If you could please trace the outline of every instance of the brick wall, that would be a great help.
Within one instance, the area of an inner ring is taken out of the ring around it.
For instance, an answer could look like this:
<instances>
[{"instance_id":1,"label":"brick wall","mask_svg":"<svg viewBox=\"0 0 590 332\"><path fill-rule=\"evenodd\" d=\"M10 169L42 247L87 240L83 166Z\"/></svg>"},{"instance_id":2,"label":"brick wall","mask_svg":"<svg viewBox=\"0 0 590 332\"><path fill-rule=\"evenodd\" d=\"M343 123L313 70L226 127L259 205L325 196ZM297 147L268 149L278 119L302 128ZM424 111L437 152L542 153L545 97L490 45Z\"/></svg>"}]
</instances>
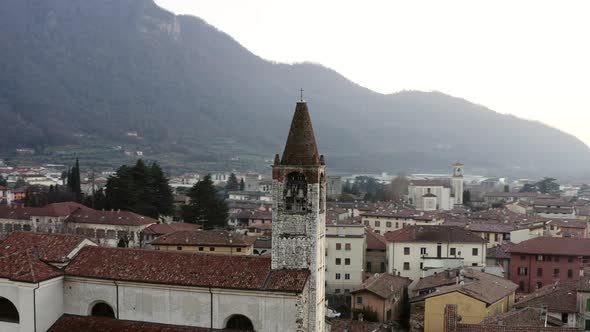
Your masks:
<instances>
[{"instance_id":1,"label":"brick wall","mask_svg":"<svg viewBox=\"0 0 590 332\"><path fill-rule=\"evenodd\" d=\"M509 326L491 325L469 324L464 324L460 323L461 318L457 313L458 309L456 304L450 304L445 307L445 323L444 332L519 332L567 332L580 331L580 329L574 328L548 327L524 326Z\"/></svg>"}]
</instances>

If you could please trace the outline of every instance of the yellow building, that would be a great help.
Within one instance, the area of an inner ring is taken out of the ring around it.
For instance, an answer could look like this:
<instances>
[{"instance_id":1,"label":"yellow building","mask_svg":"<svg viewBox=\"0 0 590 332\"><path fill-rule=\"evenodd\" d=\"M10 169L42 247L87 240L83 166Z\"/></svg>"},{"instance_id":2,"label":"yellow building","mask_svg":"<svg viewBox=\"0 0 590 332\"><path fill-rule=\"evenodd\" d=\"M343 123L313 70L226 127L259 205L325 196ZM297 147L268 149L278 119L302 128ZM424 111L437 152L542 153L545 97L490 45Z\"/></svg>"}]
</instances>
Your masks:
<instances>
[{"instance_id":1,"label":"yellow building","mask_svg":"<svg viewBox=\"0 0 590 332\"><path fill-rule=\"evenodd\" d=\"M509 280L479 271L473 270L474 279L462 285L460 283L455 285L442 287L422 298L424 302L424 332L436 332L444 330L444 311L447 304L458 304L458 313L461 317L461 323L480 323L484 318L494 316L508 311L514 303L515 291L519 286Z\"/></svg>"},{"instance_id":2,"label":"yellow building","mask_svg":"<svg viewBox=\"0 0 590 332\"><path fill-rule=\"evenodd\" d=\"M226 231L198 231L178 231L158 237L151 243L155 250L163 250L186 251L198 253L210 253L240 255L253 255L253 245L256 239L255 237L250 237L239 234Z\"/></svg>"}]
</instances>

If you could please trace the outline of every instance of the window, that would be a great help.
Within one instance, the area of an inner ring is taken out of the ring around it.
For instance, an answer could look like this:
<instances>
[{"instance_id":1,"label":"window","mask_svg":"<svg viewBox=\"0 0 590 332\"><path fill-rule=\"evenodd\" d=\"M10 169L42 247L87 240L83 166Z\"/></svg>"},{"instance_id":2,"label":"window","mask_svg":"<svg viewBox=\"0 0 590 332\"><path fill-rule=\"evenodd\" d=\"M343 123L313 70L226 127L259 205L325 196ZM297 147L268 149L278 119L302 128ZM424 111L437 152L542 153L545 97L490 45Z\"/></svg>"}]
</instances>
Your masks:
<instances>
[{"instance_id":1,"label":"window","mask_svg":"<svg viewBox=\"0 0 590 332\"><path fill-rule=\"evenodd\" d=\"M340 273L336 273L335 275L335 279L338 280L342 279L341 278L341 274Z\"/></svg>"},{"instance_id":2,"label":"window","mask_svg":"<svg viewBox=\"0 0 590 332\"><path fill-rule=\"evenodd\" d=\"M241 248L237 248L236 250L237 252L241 252Z\"/></svg>"},{"instance_id":3,"label":"window","mask_svg":"<svg viewBox=\"0 0 590 332\"><path fill-rule=\"evenodd\" d=\"M560 257L559 256L555 256L554 259L555 262L559 262L560 261Z\"/></svg>"},{"instance_id":4,"label":"window","mask_svg":"<svg viewBox=\"0 0 590 332\"><path fill-rule=\"evenodd\" d=\"M546 261L547 261L551 262L552 260L552 256L548 255L547 257L546 255Z\"/></svg>"},{"instance_id":5,"label":"window","mask_svg":"<svg viewBox=\"0 0 590 332\"><path fill-rule=\"evenodd\" d=\"M211 251L215 251L215 247L210 247L209 250Z\"/></svg>"},{"instance_id":6,"label":"window","mask_svg":"<svg viewBox=\"0 0 590 332\"><path fill-rule=\"evenodd\" d=\"M375 221L375 227L380 227L380 221Z\"/></svg>"},{"instance_id":7,"label":"window","mask_svg":"<svg viewBox=\"0 0 590 332\"><path fill-rule=\"evenodd\" d=\"M562 323L566 323L567 325L568 321L568 313L562 313L561 318Z\"/></svg>"},{"instance_id":8,"label":"window","mask_svg":"<svg viewBox=\"0 0 590 332\"><path fill-rule=\"evenodd\" d=\"M200 251L204 251L204 248L203 247L199 247L198 250Z\"/></svg>"},{"instance_id":9,"label":"window","mask_svg":"<svg viewBox=\"0 0 590 332\"><path fill-rule=\"evenodd\" d=\"M351 274L347 273L345 275L345 280L350 280L350 275Z\"/></svg>"},{"instance_id":10,"label":"window","mask_svg":"<svg viewBox=\"0 0 590 332\"><path fill-rule=\"evenodd\" d=\"M392 224L391 222L386 222L386 226L387 228L391 228Z\"/></svg>"},{"instance_id":11,"label":"window","mask_svg":"<svg viewBox=\"0 0 590 332\"><path fill-rule=\"evenodd\" d=\"M478 254L478 248L473 248L472 250L472 254L473 256L477 256Z\"/></svg>"},{"instance_id":12,"label":"window","mask_svg":"<svg viewBox=\"0 0 590 332\"><path fill-rule=\"evenodd\" d=\"M456 248L450 248L450 255L452 256L456 256Z\"/></svg>"},{"instance_id":13,"label":"window","mask_svg":"<svg viewBox=\"0 0 590 332\"><path fill-rule=\"evenodd\" d=\"M351 293L350 292L350 289L344 289L344 293L347 294Z\"/></svg>"},{"instance_id":14,"label":"window","mask_svg":"<svg viewBox=\"0 0 590 332\"><path fill-rule=\"evenodd\" d=\"M543 269L541 268L537 268L537 277L542 277L543 275Z\"/></svg>"},{"instance_id":15,"label":"window","mask_svg":"<svg viewBox=\"0 0 590 332\"><path fill-rule=\"evenodd\" d=\"M472 263L472 267L473 266L475 267L479 265L476 263Z\"/></svg>"},{"instance_id":16,"label":"window","mask_svg":"<svg viewBox=\"0 0 590 332\"><path fill-rule=\"evenodd\" d=\"M367 262L366 265L366 270L369 272L373 271L372 270L371 262Z\"/></svg>"},{"instance_id":17,"label":"window","mask_svg":"<svg viewBox=\"0 0 590 332\"><path fill-rule=\"evenodd\" d=\"M178 245L177 250L181 251L179 250L182 250L182 248L183 247L179 246Z\"/></svg>"},{"instance_id":18,"label":"window","mask_svg":"<svg viewBox=\"0 0 590 332\"><path fill-rule=\"evenodd\" d=\"M498 233L494 233L494 240L497 242L499 240Z\"/></svg>"},{"instance_id":19,"label":"window","mask_svg":"<svg viewBox=\"0 0 590 332\"><path fill-rule=\"evenodd\" d=\"M520 281L519 284L519 290L524 291L524 287L525 287L524 281Z\"/></svg>"},{"instance_id":20,"label":"window","mask_svg":"<svg viewBox=\"0 0 590 332\"><path fill-rule=\"evenodd\" d=\"M536 258L537 261L543 261L544 259L543 255L537 255Z\"/></svg>"},{"instance_id":21,"label":"window","mask_svg":"<svg viewBox=\"0 0 590 332\"><path fill-rule=\"evenodd\" d=\"M585 309L587 312L590 311L590 298L587 298L586 301L586 307Z\"/></svg>"},{"instance_id":22,"label":"window","mask_svg":"<svg viewBox=\"0 0 590 332\"><path fill-rule=\"evenodd\" d=\"M305 212L307 204L307 183L304 174L297 172L293 172L287 175L287 181L286 185L284 189L283 196L285 200L285 210L292 212Z\"/></svg>"},{"instance_id":23,"label":"window","mask_svg":"<svg viewBox=\"0 0 590 332\"><path fill-rule=\"evenodd\" d=\"M356 298L356 302L357 304L361 304L363 303L363 299L362 296L357 296Z\"/></svg>"},{"instance_id":24,"label":"window","mask_svg":"<svg viewBox=\"0 0 590 332\"><path fill-rule=\"evenodd\" d=\"M403 265L403 269L406 270L410 270L410 263L408 262L404 262Z\"/></svg>"},{"instance_id":25,"label":"window","mask_svg":"<svg viewBox=\"0 0 590 332\"><path fill-rule=\"evenodd\" d=\"M525 267L520 267L518 268L518 272L517 274L519 275L526 276L528 271L529 270Z\"/></svg>"},{"instance_id":26,"label":"window","mask_svg":"<svg viewBox=\"0 0 590 332\"><path fill-rule=\"evenodd\" d=\"M410 255L410 248L408 247L404 247L404 255Z\"/></svg>"},{"instance_id":27,"label":"window","mask_svg":"<svg viewBox=\"0 0 590 332\"><path fill-rule=\"evenodd\" d=\"M365 220L364 223L365 226L369 226L370 224L369 225L369 220Z\"/></svg>"},{"instance_id":28,"label":"window","mask_svg":"<svg viewBox=\"0 0 590 332\"><path fill-rule=\"evenodd\" d=\"M386 271L385 264L386 263L382 262L380 264L380 272L382 273Z\"/></svg>"},{"instance_id":29,"label":"window","mask_svg":"<svg viewBox=\"0 0 590 332\"><path fill-rule=\"evenodd\" d=\"M420 249L420 254L422 255L426 255L427 253L426 252L426 248L424 247Z\"/></svg>"},{"instance_id":30,"label":"window","mask_svg":"<svg viewBox=\"0 0 590 332\"><path fill-rule=\"evenodd\" d=\"M396 221L395 226L396 229L399 228L399 222L397 222Z\"/></svg>"},{"instance_id":31,"label":"window","mask_svg":"<svg viewBox=\"0 0 590 332\"><path fill-rule=\"evenodd\" d=\"M14 323L19 323L20 319L19 314L17 309L12 302L5 298L0 297L0 321Z\"/></svg>"},{"instance_id":32,"label":"window","mask_svg":"<svg viewBox=\"0 0 590 332\"><path fill-rule=\"evenodd\" d=\"M573 271L572 269L568 269L567 275L568 279L572 279L573 277Z\"/></svg>"},{"instance_id":33,"label":"window","mask_svg":"<svg viewBox=\"0 0 590 332\"><path fill-rule=\"evenodd\" d=\"M337 265L341 265L341 258L336 258L335 261L336 266Z\"/></svg>"},{"instance_id":34,"label":"window","mask_svg":"<svg viewBox=\"0 0 590 332\"><path fill-rule=\"evenodd\" d=\"M350 265L350 261L351 263L350 259L351 258L345 258L345 265Z\"/></svg>"},{"instance_id":35,"label":"window","mask_svg":"<svg viewBox=\"0 0 590 332\"><path fill-rule=\"evenodd\" d=\"M560 275L560 271L557 267L555 270L554 268L554 277L558 278Z\"/></svg>"},{"instance_id":36,"label":"window","mask_svg":"<svg viewBox=\"0 0 590 332\"><path fill-rule=\"evenodd\" d=\"M345 250L351 250L351 244L350 243L346 243L345 246Z\"/></svg>"},{"instance_id":37,"label":"window","mask_svg":"<svg viewBox=\"0 0 590 332\"><path fill-rule=\"evenodd\" d=\"M336 243L336 250L341 250L341 243Z\"/></svg>"},{"instance_id":38,"label":"window","mask_svg":"<svg viewBox=\"0 0 590 332\"><path fill-rule=\"evenodd\" d=\"M590 330L590 320L585 320L585 329L586 331Z\"/></svg>"},{"instance_id":39,"label":"window","mask_svg":"<svg viewBox=\"0 0 590 332\"><path fill-rule=\"evenodd\" d=\"M334 294L340 294L340 292L341 290L337 288L337 290L336 288L334 292L336 293Z\"/></svg>"},{"instance_id":40,"label":"window","mask_svg":"<svg viewBox=\"0 0 590 332\"><path fill-rule=\"evenodd\" d=\"M115 316L113 308L109 305L103 302L99 302L94 305L91 311L91 315L94 316L106 317L115 318Z\"/></svg>"},{"instance_id":41,"label":"window","mask_svg":"<svg viewBox=\"0 0 590 332\"><path fill-rule=\"evenodd\" d=\"M525 255L521 255L520 258L522 260L526 260L526 256Z\"/></svg>"},{"instance_id":42,"label":"window","mask_svg":"<svg viewBox=\"0 0 590 332\"><path fill-rule=\"evenodd\" d=\"M542 282L537 282L537 289L539 289L543 287L543 286Z\"/></svg>"},{"instance_id":43,"label":"window","mask_svg":"<svg viewBox=\"0 0 590 332\"><path fill-rule=\"evenodd\" d=\"M422 261L420 264L420 268L422 271L424 263Z\"/></svg>"},{"instance_id":44,"label":"window","mask_svg":"<svg viewBox=\"0 0 590 332\"><path fill-rule=\"evenodd\" d=\"M571 256L569 257L568 258L568 262L571 263L573 262L573 257Z\"/></svg>"}]
</instances>

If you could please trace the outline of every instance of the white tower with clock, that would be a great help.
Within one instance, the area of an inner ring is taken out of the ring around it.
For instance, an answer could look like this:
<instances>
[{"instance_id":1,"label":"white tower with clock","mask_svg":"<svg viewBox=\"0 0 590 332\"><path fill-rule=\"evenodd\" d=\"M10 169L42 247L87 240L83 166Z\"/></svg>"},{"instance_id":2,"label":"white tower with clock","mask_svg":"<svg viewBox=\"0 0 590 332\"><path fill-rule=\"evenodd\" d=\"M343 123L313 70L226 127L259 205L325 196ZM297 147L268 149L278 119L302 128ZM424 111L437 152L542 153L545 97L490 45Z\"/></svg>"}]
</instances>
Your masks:
<instances>
[{"instance_id":1,"label":"white tower with clock","mask_svg":"<svg viewBox=\"0 0 590 332\"><path fill-rule=\"evenodd\" d=\"M310 117L306 103L302 100L297 103L286 145L281 158L276 154L273 169L273 180L272 269L298 269L309 270L310 274L308 281L306 308L298 308L303 310L301 322L298 322L298 331L324 331L325 319L325 223L326 182L324 157L319 155Z\"/></svg>"}]
</instances>

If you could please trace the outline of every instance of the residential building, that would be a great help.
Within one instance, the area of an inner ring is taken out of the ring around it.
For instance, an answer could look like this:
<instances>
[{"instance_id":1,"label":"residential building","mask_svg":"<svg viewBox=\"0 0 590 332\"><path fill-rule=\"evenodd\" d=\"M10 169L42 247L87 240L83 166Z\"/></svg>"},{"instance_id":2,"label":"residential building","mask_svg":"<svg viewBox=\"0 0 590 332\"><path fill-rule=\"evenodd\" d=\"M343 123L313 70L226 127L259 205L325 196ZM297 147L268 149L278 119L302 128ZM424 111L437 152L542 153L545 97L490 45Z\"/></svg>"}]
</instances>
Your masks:
<instances>
[{"instance_id":1,"label":"residential building","mask_svg":"<svg viewBox=\"0 0 590 332\"><path fill-rule=\"evenodd\" d=\"M506 278L510 278L510 260L511 256L509 250L515 244L508 242L504 243L487 249L486 258L486 271L491 270L496 268L502 274L497 274Z\"/></svg>"},{"instance_id":2,"label":"residential building","mask_svg":"<svg viewBox=\"0 0 590 332\"><path fill-rule=\"evenodd\" d=\"M398 230L408 226L419 225L439 225L443 223L443 219L436 216L435 214L426 212L409 209L377 209L370 211L362 212L360 215L365 226L370 227L375 232L379 234L385 234L386 232Z\"/></svg>"},{"instance_id":3,"label":"residential building","mask_svg":"<svg viewBox=\"0 0 590 332\"><path fill-rule=\"evenodd\" d=\"M357 313L367 308L376 312L381 323L386 322L398 321L402 316L403 306L407 299L407 289L411 282L411 279L396 276L386 273L376 274L366 280L358 287L352 291L351 302L352 313Z\"/></svg>"},{"instance_id":4,"label":"residential building","mask_svg":"<svg viewBox=\"0 0 590 332\"><path fill-rule=\"evenodd\" d=\"M113 247L119 246L134 247L138 247L142 246L141 239L141 235L144 230L150 226L158 223L157 220L128 211L115 210L107 211L102 211L90 209L84 209L80 208L71 213L64 221L64 232L66 233L83 235L101 245Z\"/></svg>"},{"instance_id":5,"label":"residential building","mask_svg":"<svg viewBox=\"0 0 590 332\"><path fill-rule=\"evenodd\" d=\"M382 273L386 272L387 256L386 252L387 246L387 242L385 238L381 235L374 232L371 228L366 228L365 231L366 240L365 263L365 273L368 274Z\"/></svg>"},{"instance_id":6,"label":"residential building","mask_svg":"<svg viewBox=\"0 0 590 332\"><path fill-rule=\"evenodd\" d=\"M459 283L454 285L440 287L436 291L410 301L415 302L424 302L424 332L436 332L444 330L445 320L445 308L447 304L457 304L457 314L462 317L461 323L479 323L485 318L501 314L506 312L511 308L514 303L515 297L515 291L519 286L506 279L475 270L471 272L473 275L473 280L463 284Z\"/></svg>"},{"instance_id":7,"label":"residential building","mask_svg":"<svg viewBox=\"0 0 590 332\"><path fill-rule=\"evenodd\" d=\"M539 309L546 308L548 320L552 320L561 322L561 326L570 327L574 328L583 326L578 316L577 291L577 282L572 281L566 282L557 282L543 287L537 290L533 293L527 295L514 305L515 308L535 308Z\"/></svg>"},{"instance_id":8,"label":"residential building","mask_svg":"<svg viewBox=\"0 0 590 332\"><path fill-rule=\"evenodd\" d=\"M566 202L560 199L550 198L536 198L533 203L533 210L536 215L547 218L567 218L572 219L576 218L575 210L573 204L569 202Z\"/></svg>"},{"instance_id":9,"label":"residential building","mask_svg":"<svg viewBox=\"0 0 590 332\"><path fill-rule=\"evenodd\" d=\"M481 237L463 228L450 226L409 226L400 230L386 233L387 246L388 272L417 281L422 277L450 268L465 266L472 266L481 267L485 266L486 256L486 242Z\"/></svg>"},{"instance_id":10,"label":"residential building","mask_svg":"<svg viewBox=\"0 0 590 332\"><path fill-rule=\"evenodd\" d=\"M325 277L327 294L347 294L354 289L360 286L364 279L365 256L364 254L367 246L365 236L365 229L363 225L359 224L326 224L325 243L326 255L325 253L326 267Z\"/></svg>"},{"instance_id":11,"label":"residential building","mask_svg":"<svg viewBox=\"0 0 590 332\"><path fill-rule=\"evenodd\" d=\"M484 194L484 202L489 205L496 204L503 204L515 202L520 200L532 204L538 197L548 197L547 195L531 192L489 192Z\"/></svg>"},{"instance_id":12,"label":"residential building","mask_svg":"<svg viewBox=\"0 0 590 332\"><path fill-rule=\"evenodd\" d=\"M229 197L229 200L242 201L265 202L272 202L272 195L266 192L256 191L232 191L228 193Z\"/></svg>"},{"instance_id":13,"label":"residential building","mask_svg":"<svg viewBox=\"0 0 590 332\"><path fill-rule=\"evenodd\" d=\"M482 237L490 247L503 244L510 241L511 237L511 232L518 228L513 224L493 222L473 222L467 224L465 228L476 234Z\"/></svg>"},{"instance_id":14,"label":"residential building","mask_svg":"<svg viewBox=\"0 0 590 332\"><path fill-rule=\"evenodd\" d=\"M520 292L530 293L547 285L553 284L557 281L562 282L579 280L583 270L583 266L590 260L590 239L565 238L547 237L538 237L520 243L510 248L509 251L511 255L510 262L510 278L514 283L518 284Z\"/></svg>"},{"instance_id":15,"label":"residential building","mask_svg":"<svg viewBox=\"0 0 590 332\"><path fill-rule=\"evenodd\" d=\"M140 241L143 247L147 248L152 249L151 242L158 237L178 231L192 231L200 229L200 225L189 223L159 223L157 224L153 224L149 226L142 231L140 235Z\"/></svg>"},{"instance_id":16,"label":"residential building","mask_svg":"<svg viewBox=\"0 0 590 332\"><path fill-rule=\"evenodd\" d=\"M207 231L195 230L180 230L159 237L152 241L151 244L155 250L172 251L186 251L194 253L212 253L232 255L252 255L256 238L247 236L222 230L211 230Z\"/></svg>"},{"instance_id":17,"label":"residential building","mask_svg":"<svg viewBox=\"0 0 590 332\"><path fill-rule=\"evenodd\" d=\"M574 219L557 218L548 220L546 224L549 228L548 235L555 237L565 237L584 238L588 238L590 234L590 224L587 220Z\"/></svg>"}]
</instances>

